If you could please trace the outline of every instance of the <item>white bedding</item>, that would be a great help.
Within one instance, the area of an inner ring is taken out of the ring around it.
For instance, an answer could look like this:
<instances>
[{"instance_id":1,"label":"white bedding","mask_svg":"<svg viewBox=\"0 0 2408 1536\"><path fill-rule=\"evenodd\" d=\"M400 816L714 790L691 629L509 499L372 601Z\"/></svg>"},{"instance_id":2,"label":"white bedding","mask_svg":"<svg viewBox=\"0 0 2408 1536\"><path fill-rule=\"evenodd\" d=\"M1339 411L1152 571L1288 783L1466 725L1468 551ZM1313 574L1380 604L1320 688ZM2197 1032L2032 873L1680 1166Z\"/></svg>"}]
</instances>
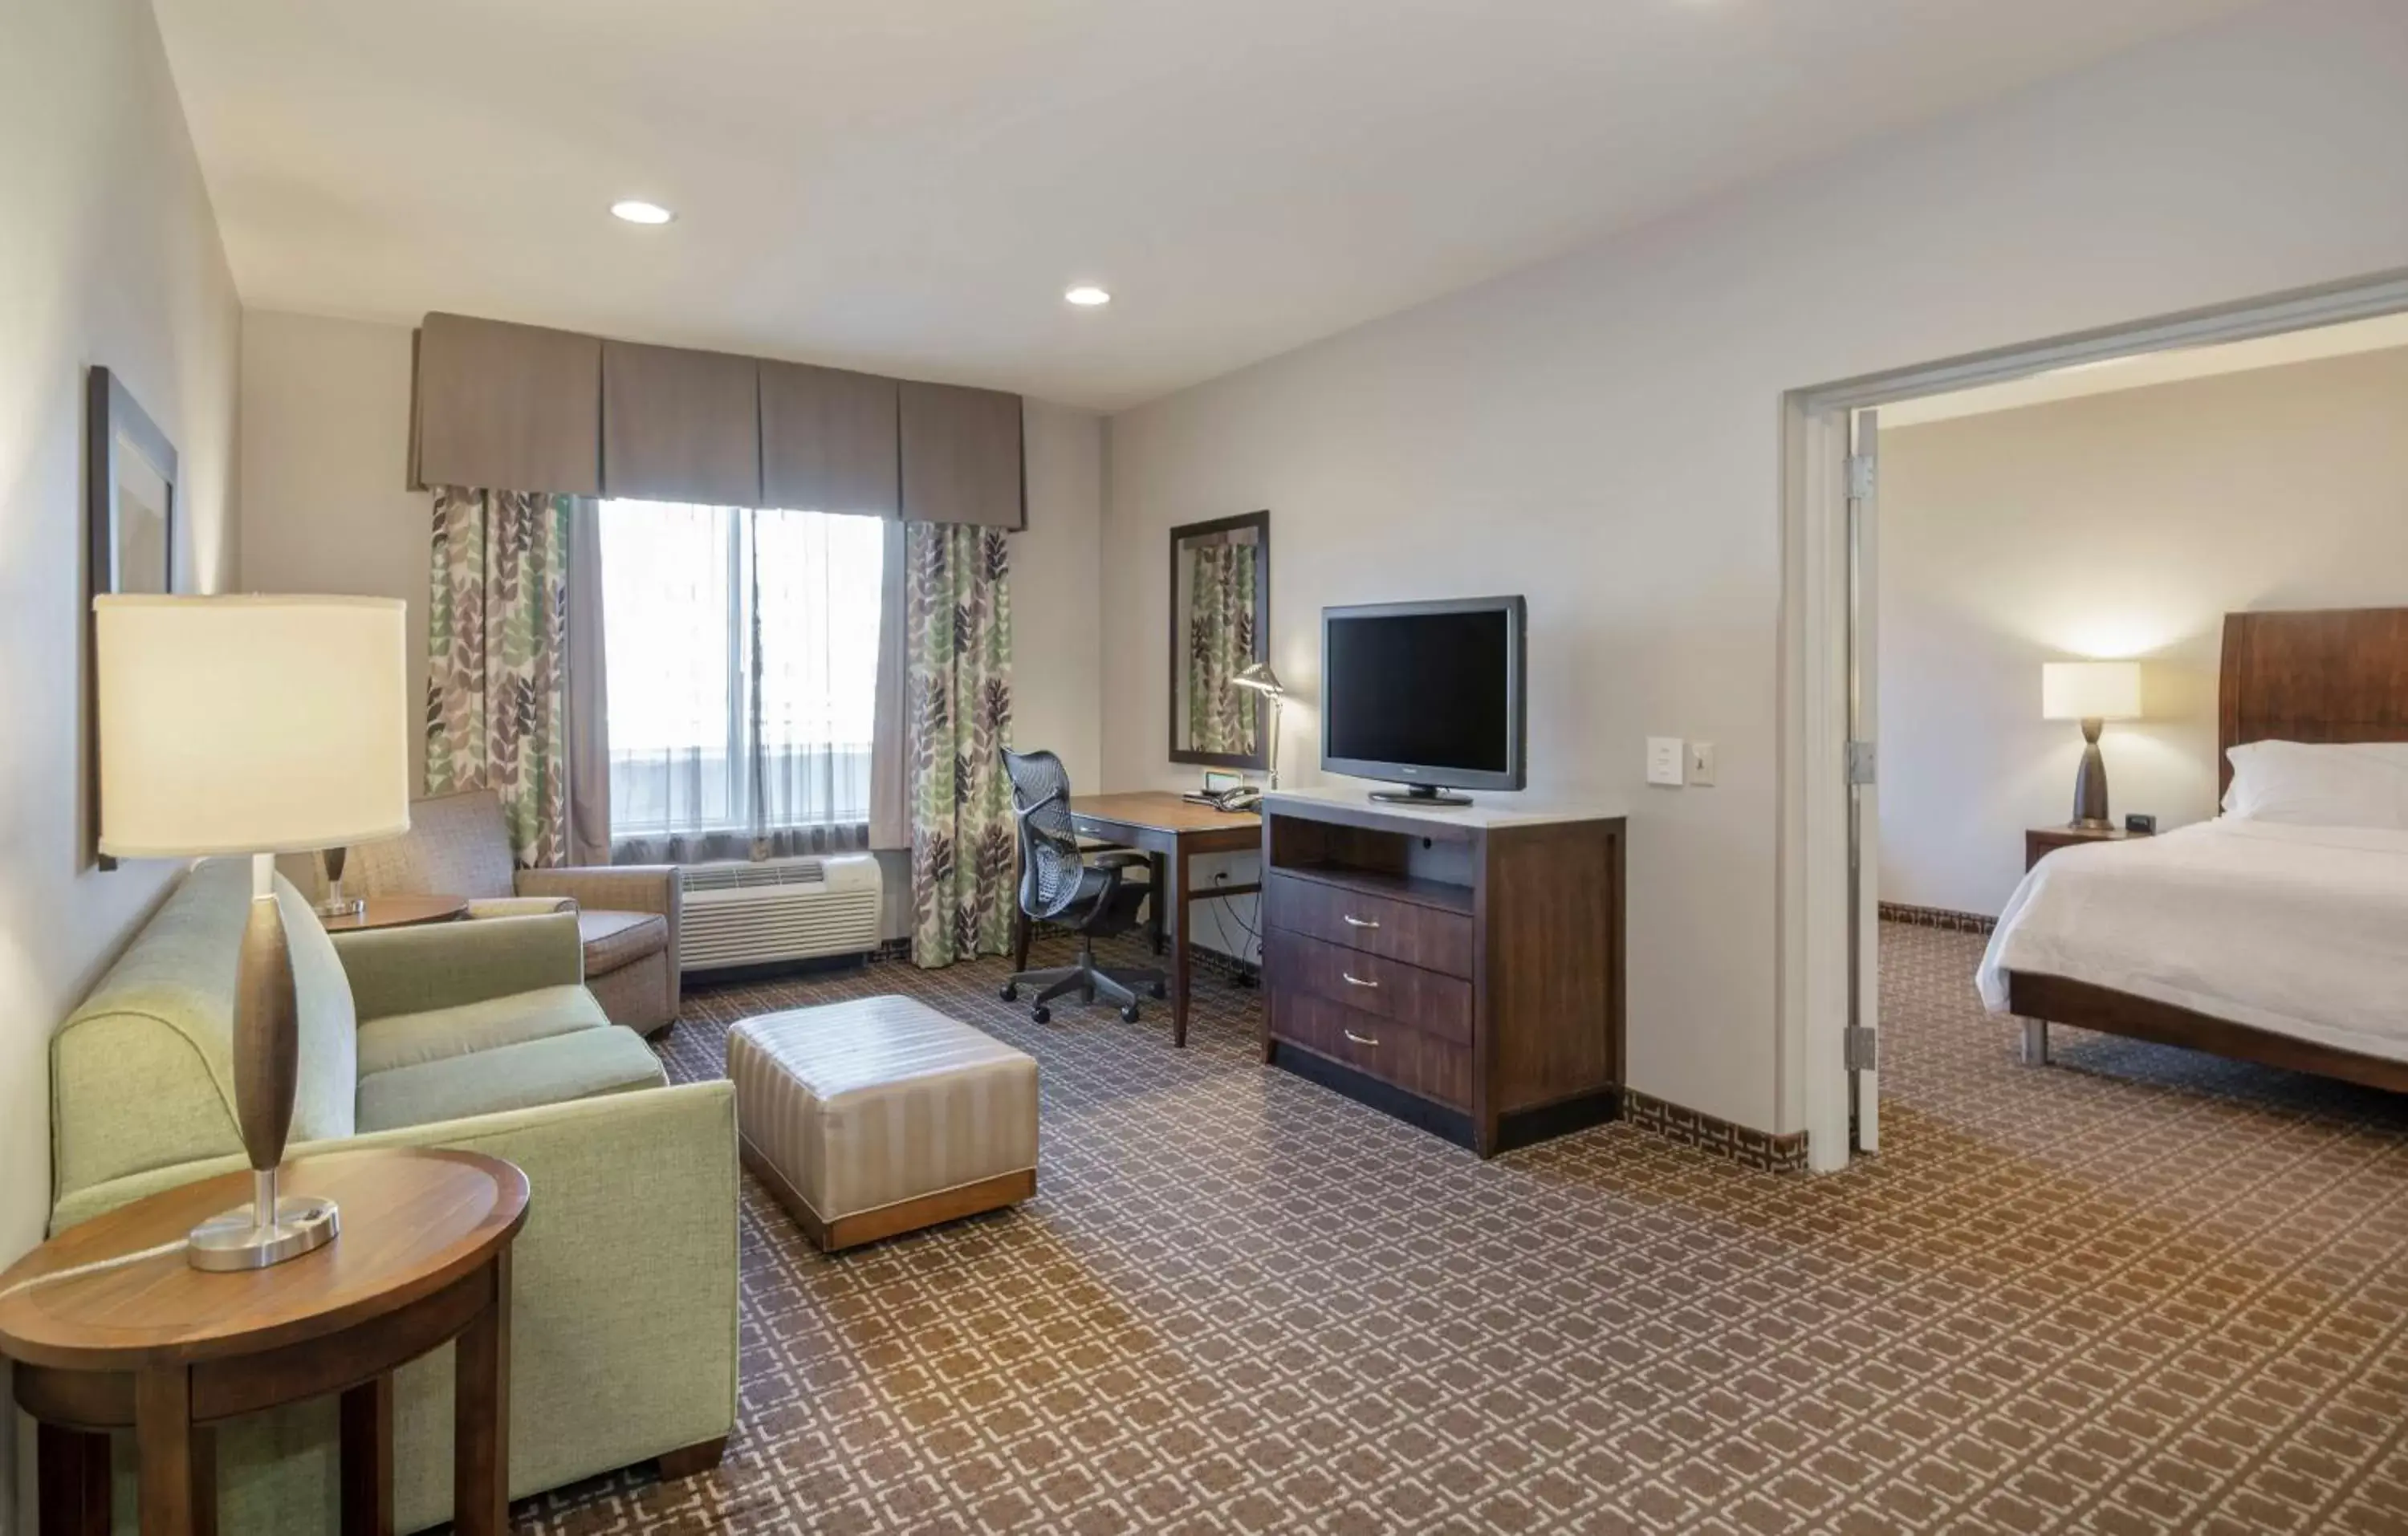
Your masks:
<instances>
[{"instance_id":1,"label":"white bedding","mask_svg":"<svg viewBox=\"0 0 2408 1536\"><path fill-rule=\"evenodd\" d=\"M2348 1051L2408 1062L2408 831L2278 824L2227 817L2144 840L2073 846L2051 854L2025 877L2001 915L1977 977L1981 997L1992 1012L2007 1011L2007 971L2047 973L2126 992L2223 1019Z\"/></svg>"}]
</instances>

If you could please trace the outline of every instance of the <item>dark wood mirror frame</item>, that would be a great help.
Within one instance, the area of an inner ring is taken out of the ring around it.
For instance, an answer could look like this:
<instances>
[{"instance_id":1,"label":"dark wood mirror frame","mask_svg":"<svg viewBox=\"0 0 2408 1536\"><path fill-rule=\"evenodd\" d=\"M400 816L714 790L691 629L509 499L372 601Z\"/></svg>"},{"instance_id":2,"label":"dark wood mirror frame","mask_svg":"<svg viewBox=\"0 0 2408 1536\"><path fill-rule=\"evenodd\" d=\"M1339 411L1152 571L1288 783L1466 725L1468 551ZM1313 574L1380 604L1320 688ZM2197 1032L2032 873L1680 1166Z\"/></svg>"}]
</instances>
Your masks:
<instances>
[{"instance_id":1,"label":"dark wood mirror frame","mask_svg":"<svg viewBox=\"0 0 2408 1536\"><path fill-rule=\"evenodd\" d=\"M165 505L161 508L163 549L157 591L174 593L178 529L182 513L178 455L172 444L120 379L106 366L93 366L86 378L85 466L86 531L84 598L80 642L84 696L82 797L87 866L107 871L118 868L118 860L99 852L98 706L93 635L92 596L128 590L119 536L120 479L127 454L137 455L163 488Z\"/></svg>"},{"instance_id":2,"label":"dark wood mirror frame","mask_svg":"<svg viewBox=\"0 0 2408 1536\"><path fill-rule=\"evenodd\" d=\"M1167 590L1168 653L1166 675L1168 759L1174 763L1260 771L1268 768L1269 711L1261 711L1256 752L1245 754L1202 752L1181 747L1180 679L1187 646L1179 601L1182 548L1190 539L1245 529L1254 529L1260 554L1254 603L1254 661L1265 661L1269 654L1271 562L1268 510L1172 527L1169 531L1168 583Z\"/></svg>"}]
</instances>

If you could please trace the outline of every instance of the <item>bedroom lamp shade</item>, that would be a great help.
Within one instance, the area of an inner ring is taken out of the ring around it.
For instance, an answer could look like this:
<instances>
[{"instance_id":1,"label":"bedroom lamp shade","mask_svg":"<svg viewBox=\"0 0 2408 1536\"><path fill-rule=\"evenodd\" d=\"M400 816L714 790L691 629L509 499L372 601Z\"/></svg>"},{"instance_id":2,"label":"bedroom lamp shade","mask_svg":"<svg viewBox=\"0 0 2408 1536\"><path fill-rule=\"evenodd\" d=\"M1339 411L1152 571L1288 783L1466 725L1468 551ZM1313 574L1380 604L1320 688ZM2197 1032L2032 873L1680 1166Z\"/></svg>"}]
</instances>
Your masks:
<instances>
[{"instance_id":1,"label":"bedroom lamp shade","mask_svg":"<svg viewBox=\"0 0 2408 1536\"><path fill-rule=\"evenodd\" d=\"M101 596L94 598L102 853L122 857L303 852L397 835L408 827L408 730L404 604L396 599L345 596Z\"/></svg>"},{"instance_id":2,"label":"bedroom lamp shade","mask_svg":"<svg viewBox=\"0 0 2408 1536\"><path fill-rule=\"evenodd\" d=\"M2143 715L2143 669L2140 662L2128 660L2044 663L2042 670L2042 715L2046 720L2134 720Z\"/></svg>"}]
</instances>

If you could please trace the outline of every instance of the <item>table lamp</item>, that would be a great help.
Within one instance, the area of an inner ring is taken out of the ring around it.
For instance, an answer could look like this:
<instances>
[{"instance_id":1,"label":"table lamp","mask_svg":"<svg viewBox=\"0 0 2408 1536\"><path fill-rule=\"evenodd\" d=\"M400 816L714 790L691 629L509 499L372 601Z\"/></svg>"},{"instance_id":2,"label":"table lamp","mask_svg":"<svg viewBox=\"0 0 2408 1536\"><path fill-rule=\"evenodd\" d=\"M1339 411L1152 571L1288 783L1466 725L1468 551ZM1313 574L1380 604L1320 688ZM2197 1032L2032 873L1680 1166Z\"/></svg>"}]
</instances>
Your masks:
<instances>
[{"instance_id":1,"label":"table lamp","mask_svg":"<svg viewBox=\"0 0 2408 1536\"><path fill-rule=\"evenodd\" d=\"M1254 663L1236 674L1230 680L1230 685L1262 694L1268 702L1267 727L1268 731L1268 773L1269 789L1276 791L1279 786L1277 764L1280 717L1285 689L1267 661Z\"/></svg>"},{"instance_id":2,"label":"table lamp","mask_svg":"<svg viewBox=\"0 0 2408 1536\"><path fill-rule=\"evenodd\" d=\"M2042 671L2043 719L2080 721L2086 748L2077 777L2071 825L2086 829L2111 828L2107 779L2099 742L2103 722L2142 718L2142 665L2135 660L2045 663Z\"/></svg>"},{"instance_id":3,"label":"table lamp","mask_svg":"<svg viewBox=\"0 0 2408 1536\"><path fill-rule=\"evenodd\" d=\"M339 1213L326 1199L279 1199L278 1172L292 1121L298 1069L298 1021L293 968L275 885L274 855L396 835L408 829L405 605L396 599L337 596L177 596L108 595L94 597L101 852L122 858L250 854L253 893L238 952L233 1026L236 1117L253 1174L252 1203L214 1216L192 1231L187 1259L203 1270L259 1270L312 1251L335 1238Z\"/></svg>"}]
</instances>

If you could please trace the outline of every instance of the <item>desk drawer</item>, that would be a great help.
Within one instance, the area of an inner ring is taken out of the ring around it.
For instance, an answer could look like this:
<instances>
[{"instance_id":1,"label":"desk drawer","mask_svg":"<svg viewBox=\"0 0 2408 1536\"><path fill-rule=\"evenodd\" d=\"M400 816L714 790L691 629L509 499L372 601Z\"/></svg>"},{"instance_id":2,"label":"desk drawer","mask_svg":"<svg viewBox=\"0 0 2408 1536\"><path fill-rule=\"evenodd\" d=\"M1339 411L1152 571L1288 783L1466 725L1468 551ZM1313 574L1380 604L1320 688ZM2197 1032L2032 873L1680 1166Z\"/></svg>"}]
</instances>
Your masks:
<instances>
[{"instance_id":1,"label":"desk drawer","mask_svg":"<svg viewBox=\"0 0 2408 1536\"><path fill-rule=\"evenodd\" d=\"M1472 1070L1469 1048L1277 983L1269 992L1269 1032L1274 1040L1297 1046L1389 1084L1411 1094L1464 1112L1470 1108Z\"/></svg>"},{"instance_id":2,"label":"desk drawer","mask_svg":"<svg viewBox=\"0 0 2408 1536\"><path fill-rule=\"evenodd\" d=\"M1472 923L1469 915L1368 893L1273 869L1265 872L1265 924L1346 948L1396 960L1452 977L1468 978L1472 974Z\"/></svg>"},{"instance_id":3,"label":"desk drawer","mask_svg":"<svg viewBox=\"0 0 2408 1536\"><path fill-rule=\"evenodd\" d=\"M1472 992L1469 982L1275 927L1266 930L1266 960L1274 988L1298 991L1463 1045L1471 1043Z\"/></svg>"}]
</instances>

